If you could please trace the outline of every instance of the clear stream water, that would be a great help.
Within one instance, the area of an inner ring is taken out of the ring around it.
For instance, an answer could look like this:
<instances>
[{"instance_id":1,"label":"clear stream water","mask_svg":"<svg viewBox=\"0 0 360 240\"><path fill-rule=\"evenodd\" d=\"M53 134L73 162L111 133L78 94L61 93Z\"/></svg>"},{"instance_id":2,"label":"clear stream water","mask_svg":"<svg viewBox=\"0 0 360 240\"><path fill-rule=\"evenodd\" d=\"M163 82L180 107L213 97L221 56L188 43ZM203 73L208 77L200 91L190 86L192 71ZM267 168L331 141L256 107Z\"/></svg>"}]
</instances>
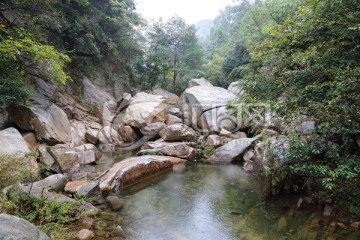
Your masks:
<instances>
[{"instance_id":1,"label":"clear stream water","mask_svg":"<svg viewBox=\"0 0 360 240\"><path fill-rule=\"evenodd\" d=\"M189 165L172 172L139 184L122 192L123 208L118 212L104 212L102 220L108 224L119 224L125 232L125 239L142 240L248 240L267 239L271 240L286 239L312 239L325 239L332 234L319 224L315 231L311 230L311 222L320 218L321 214L310 210L294 211L294 204L296 198L281 197L280 199L264 202L259 198L255 187L247 175L239 165L215 165L198 163ZM360 239L360 235L356 233L349 234L346 230L337 232L336 239Z\"/></svg>"}]
</instances>

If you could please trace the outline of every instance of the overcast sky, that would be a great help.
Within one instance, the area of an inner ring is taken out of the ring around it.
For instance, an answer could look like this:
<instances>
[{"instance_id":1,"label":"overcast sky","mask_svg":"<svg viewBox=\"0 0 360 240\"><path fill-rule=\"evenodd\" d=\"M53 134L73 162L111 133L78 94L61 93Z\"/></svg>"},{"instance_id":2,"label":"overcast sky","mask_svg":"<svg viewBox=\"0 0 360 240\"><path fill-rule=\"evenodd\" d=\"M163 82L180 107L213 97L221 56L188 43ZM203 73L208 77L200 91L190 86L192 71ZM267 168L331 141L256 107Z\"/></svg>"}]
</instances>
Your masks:
<instances>
[{"instance_id":1,"label":"overcast sky","mask_svg":"<svg viewBox=\"0 0 360 240\"><path fill-rule=\"evenodd\" d=\"M188 24L193 24L201 20L206 19L214 19L218 14L221 9L228 5L232 4L233 0L135 0L137 11L144 17L149 20L153 19L157 19L161 17L165 20L167 20L176 14L181 17L185 19Z\"/></svg>"}]
</instances>

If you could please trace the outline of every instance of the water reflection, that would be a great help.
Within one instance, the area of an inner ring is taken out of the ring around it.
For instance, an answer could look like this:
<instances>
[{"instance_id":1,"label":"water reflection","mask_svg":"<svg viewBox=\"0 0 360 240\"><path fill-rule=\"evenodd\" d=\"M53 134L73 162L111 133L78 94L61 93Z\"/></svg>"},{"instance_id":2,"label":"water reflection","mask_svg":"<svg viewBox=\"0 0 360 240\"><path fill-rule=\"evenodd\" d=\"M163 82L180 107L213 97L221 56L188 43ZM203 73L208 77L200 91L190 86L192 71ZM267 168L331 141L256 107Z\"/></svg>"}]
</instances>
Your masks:
<instances>
[{"instance_id":1,"label":"water reflection","mask_svg":"<svg viewBox=\"0 0 360 240\"><path fill-rule=\"evenodd\" d=\"M231 223L227 217L240 214L250 207L258 203L259 200L249 183L246 175L240 167L232 165L213 166L211 165L195 165L189 167L183 172L180 173L174 172L168 175L165 179L142 190L125 196L124 207L122 213L127 216L124 220L123 225L128 232L128 239L162 239L166 240L195 239L207 239L212 240L225 239L236 239L236 234ZM246 182L245 186L241 185L239 181L241 179ZM244 202L245 198L250 200Z\"/></svg>"}]
</instances>

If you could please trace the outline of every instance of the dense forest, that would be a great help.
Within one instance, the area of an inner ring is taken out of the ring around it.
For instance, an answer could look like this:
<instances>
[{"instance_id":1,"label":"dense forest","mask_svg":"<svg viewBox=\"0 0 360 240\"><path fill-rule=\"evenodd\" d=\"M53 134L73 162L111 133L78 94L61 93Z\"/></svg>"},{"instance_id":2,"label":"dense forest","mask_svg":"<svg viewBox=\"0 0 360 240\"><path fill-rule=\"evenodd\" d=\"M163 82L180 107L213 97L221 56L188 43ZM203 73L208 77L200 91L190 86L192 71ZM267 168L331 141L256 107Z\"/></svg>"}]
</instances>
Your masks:
<instances>
[{"instance_id":1,"label":"dense forest","mask_svg":"<svg viewBox=\"0 0 360 240\"><path fill-rule=\"evenodd\" d=\"M290 161L274 174L280 179L288 178L286 189L297 191L308 191L321 200L331 195L342 206L353 214L360 215L360 147L360 6L358 0L271 0L239 1L237 5L225 8L215 20L209 36L200 42L196 35L197 29L192 25L188 25L181 17L175 16L168 21L158 20L149 24L137 13L134 0L54 0L46 1L4 0L0 4L0 104L25 102L30 91L33 78L37 77L71 86L75 96L81 94L79 83L85 75L93 78L100 84L111 87L119 83L132 92L159 87L179 93L184 90L189 79L196 77L205 77L215 85L226 87L232 82L238 82L245 94L241 98L241 102L260 102L270 104L274 114L285 122L290 122L301 114L316 121L316 133L305 138L292 134L291 150L287 154Z\"/></svg>"}]
</instances>

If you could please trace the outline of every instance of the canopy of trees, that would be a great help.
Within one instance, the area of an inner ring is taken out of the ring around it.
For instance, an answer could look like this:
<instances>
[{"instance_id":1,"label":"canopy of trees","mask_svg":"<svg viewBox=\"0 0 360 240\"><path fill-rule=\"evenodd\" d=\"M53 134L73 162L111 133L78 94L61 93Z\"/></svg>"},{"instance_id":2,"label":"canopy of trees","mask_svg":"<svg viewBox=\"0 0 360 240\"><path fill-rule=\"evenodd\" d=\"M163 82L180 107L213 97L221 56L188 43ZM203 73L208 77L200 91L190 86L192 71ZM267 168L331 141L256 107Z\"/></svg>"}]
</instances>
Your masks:
<instances>
[{"instance_id":1,"label":"canopy of trees","mask_svg":"<svg viewBox=\"0 0 360 240\"><path fill-rule=\"evenodd\" d=\"M235 80L240 81L240 85L246 93L245 101L271 103L274 111L286 121L303 114L317 121L317 135L308 139L293 137L293 148L288 156L292 161L283 173L301 182L291 182L292 186L316 192L321 199L331 195L335 197L354 212L360 213L360 206L356 201L360 196L359 186L360 182L360 166L359 147L356 141L360 134L360 6L358 0L258 0L253 3L244 1L237 6L226 8L217 19L211 33L210 44L207 55L209 59L207 75L212 81L224 86Z\"/></svg>"}]
</instances>

